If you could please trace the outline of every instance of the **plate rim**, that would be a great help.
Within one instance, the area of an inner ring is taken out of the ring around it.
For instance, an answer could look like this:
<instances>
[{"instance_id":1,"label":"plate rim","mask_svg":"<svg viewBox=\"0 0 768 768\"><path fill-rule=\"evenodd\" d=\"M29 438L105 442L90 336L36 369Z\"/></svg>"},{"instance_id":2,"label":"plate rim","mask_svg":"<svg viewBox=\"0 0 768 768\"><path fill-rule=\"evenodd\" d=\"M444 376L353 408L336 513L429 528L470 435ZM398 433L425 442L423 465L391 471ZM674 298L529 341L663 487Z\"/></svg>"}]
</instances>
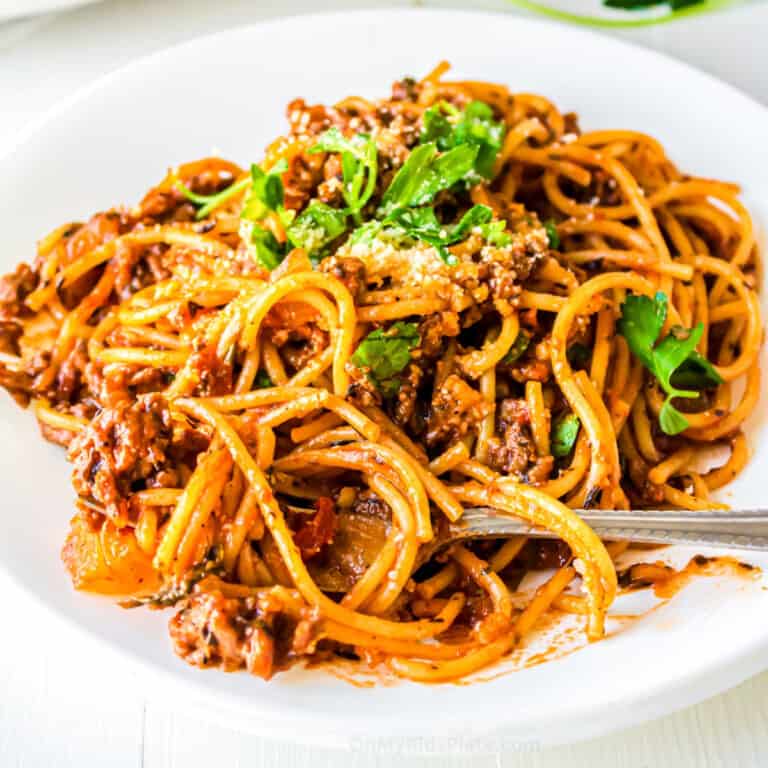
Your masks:
<instances>
[{"instance_id":1,"label":"plate rim","mask_svg":"<svg viewBox=\"0 0 768 768\"><path fill-rule=\"evenodd\" d=\"M47 14L58 14L76 10L84 6L94 4L103 0L35 0L32 7L19 8L15 10L9 6L7 11L0 7L0 23L10 23L21 22L32 19Z\"/></svg>"},{"instance_id":2,"label":"plate rim","mask_svg":"<svg viewBox=\"0 0 768 768\"><path fill-rule=\"evenodd\" d=\"M83 85L11 135L0 149L0 165L26 143L43 132L59 116L74 110L92 95L110 87L113 82L135 70L174 56L185 49L255 30L316 22L326 24L335 19L357 19L410 16L502 20L506 23L513 22L545 32L553 27L567 29L583 39L592 39L619 49L633 49L637 54L659 60L667 68L676 68L721 89L725 88L752 109L756 108L768 117L768 107L739 88L670 55L602 32L574 27L558 22L496 11L401 7L296 14L239 25L197 36L139 57ZM606 702L591 711L586 707L574 714L577 721L554 734L536 733L542 745L569 743L597 737L666 715L728 689L768 667L768 634L767 630L762 637L755 636L720 659L716 667L702 665L683 676L656 684L638 697L617 702L626 705L620 716L614 711L610 720L598 716L611 705ZM185 706L205 713L205 717L229 727L233 725L232 710L238 697L228 693L211 708L209 698L203 708L203 691L196 682L186 680L175 674L171 665L161 666L146 658L135 648L119 646L61 608L49 603L1 558L0 567L14 585L31 598L46 614L123 659L130 659L146 679L152 678L162 698L171 697L173 691L183 690L193 697ZM262 702L254 700L250 712L234 719L242 730L267 736L277 734L298 743L339 745L351 736L348 731L339 739L338 720L330 715L319 719L316 712L295 712L292 722L277 719ZM358 731L363 736L405 737L412 732L409 728L393 728L394 720L387 719L388 731L377 728ZM509 725L497 719L481 728L472 728L473 737L491 735ZM445 729L433 724L431 732L444 734ZM306 729L297 730L299 724L308 725ZM645 700L654 705L642 706ZM426 721L417 723L422 728Z\"/></svg>"}]
</instances>

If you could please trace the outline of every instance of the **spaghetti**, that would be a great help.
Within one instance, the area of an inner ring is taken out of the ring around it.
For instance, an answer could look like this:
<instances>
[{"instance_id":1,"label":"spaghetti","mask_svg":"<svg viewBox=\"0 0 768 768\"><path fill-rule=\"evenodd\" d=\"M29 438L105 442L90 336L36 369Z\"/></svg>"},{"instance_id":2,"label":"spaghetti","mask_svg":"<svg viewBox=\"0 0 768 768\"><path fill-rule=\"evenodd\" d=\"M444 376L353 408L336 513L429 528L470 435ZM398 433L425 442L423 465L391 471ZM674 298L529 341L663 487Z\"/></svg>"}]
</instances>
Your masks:
<instances>
[{"instance_id":1,"label":"spaghetti","mask_svg":"<svg viewBox=\"0 0 768 768\"><path fill-rule=\"evenodd\" d=\"M347 656L426 683L460 679L500 659L532 633L544 613L560 610L583 616L589 639L599 639L618 585L614 561L627 544L604 545L575 510L637 506L713 507L708 494L731 480L748 460L742 424L759 397L762 329L757 295L761 266L749 215L731 184L683 175L656 140L629 130L581 132L576 120L545 99L486 82L447 82L443 63L424 79L398 81L389 100L349 98L332 107L290 103L288 131L249 172L215 157L179 166L133 209L116 209L61 227L42 240L32 266L22 264L0 284L0 382L22 405L32 403L44 438L68 447L78 507L62 555L76 588L118 595L135 605L176 606L170 629L175 650L190 663L269 676L297 661ZM476 541L442 550L433 546L467 506L484 506L525 519L551 533L551 538ZM552 574L525 605L516 590L527 574L543 570ZM703 471L697 458L715 442L730 450L724 465Z\"/></svg>"}]
</instances>

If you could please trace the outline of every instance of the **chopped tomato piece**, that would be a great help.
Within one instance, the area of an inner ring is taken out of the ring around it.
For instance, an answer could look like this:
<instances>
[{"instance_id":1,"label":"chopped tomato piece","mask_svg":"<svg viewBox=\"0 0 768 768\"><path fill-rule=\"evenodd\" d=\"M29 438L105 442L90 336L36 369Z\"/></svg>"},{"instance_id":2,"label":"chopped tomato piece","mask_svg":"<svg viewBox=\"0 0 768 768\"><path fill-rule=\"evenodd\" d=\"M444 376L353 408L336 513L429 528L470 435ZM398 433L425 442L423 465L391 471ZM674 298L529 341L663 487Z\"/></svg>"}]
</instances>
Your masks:
<instances>
[{"instance_id":1,"label":"chopped tomato piece","mask_svg":"<svg viewBox=\"0 0 768 768\"><path fill-rule=\"evenodd\" d=\"M302 557L306 560L318 554L324 546L332 542L337 528L337 517L333 500L327 497L319 497L314 504L317 513L294 534L294 541L301 551Z\"/></svg>"}]
</instances>

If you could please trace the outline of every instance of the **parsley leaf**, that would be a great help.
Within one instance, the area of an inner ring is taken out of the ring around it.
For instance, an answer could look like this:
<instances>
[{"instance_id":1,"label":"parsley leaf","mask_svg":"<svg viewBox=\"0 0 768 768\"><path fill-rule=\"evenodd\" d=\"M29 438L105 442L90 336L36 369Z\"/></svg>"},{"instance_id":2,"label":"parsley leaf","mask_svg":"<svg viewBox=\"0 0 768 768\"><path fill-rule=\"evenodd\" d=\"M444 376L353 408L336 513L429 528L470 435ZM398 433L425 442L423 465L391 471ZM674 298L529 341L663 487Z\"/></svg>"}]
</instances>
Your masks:
<instances>
[{"instance_id":1,"label":"parsley leaf","mask_svg":"<svg viewBox=\"0 0 768 768\"><path fill-rule=\"evenodd\" d=\"M347 213L351 214L357 223L361 221L360 213L375 190L378 167L378 157L376 144L373 138L366 134L358 134L350 139L345 137L336 127L332 127L320 136L316 144L309 150L310 154L321 152L341 153L343 183L342 194L347 205Z\"/></svg>"},{"instance_id":2,"label":"parsley leaf","mask_svg":"<svg viewBox=\"0 0 768 768\"><path fill-rule=\"evenodd\" d=\"M548 219L544 224L548 239L549 248L556 251L560 245L560 237L553 219Z\"/></svg>"},{"instance_id":3,"label":"parsley leaf","mask_svg":"<svg viewBox=\"0 0 768 768\"><path fill-rule=\"evenodd\" d=\"M504 364L510 364L516 362L526 351L531 341L531 337L526 331L521 329L508 351L501 361Z\"/></svg>"},{"instance_id":4,"label":"parsley leaf","mask_svg":"<svg viewBox=\"0 0 768 768\"><path fill-rule=\"evenodd\" d=\"M439 148L444 150L452 147L453 126L447 115L456 116L460 115L460 110L447 102L441 101L425 110L423 117L423 126L420 138L420 143L435 142Z\"/></svg>"},{"instance_id":5,"label":"parsley leaf","mask_svg":"<svg viewBox=\"0 0 768 768\"><path fill-rule=\"evenodd\" d=\"M578 416L570 411L559 416L554 422L551 429L551 452L553 456L560 457L564 457L570 454L573 448L579 433L580 423Z\"/></svg>"},{"instance_id":6,"label":"parsley leaf","mask_svg":"<svg viewBox=\"0 0 768 768\"><path fill-rule=\"evenodd\" d=\"M488 223L480 225L481 232L488 245L501 248L512 244L512 236L506 230L506 221L502 220L497 220Z\"/></svg>"},{"instance_id":7,"label":"parsley leaf","mask_svg":"<svg viewBox=\"0 0 768 768\"><path fill-rule=\"evenodd\" d=\"M426 110L423 119L423 129L420 139L422 143L435 142L439 150L446 151L462 145L478 147L473 169L473 175L487 179L492 178L496 159L503 144L506 129L504 123L494 120L493 112L490 106L484 102L476 100L469 103L463 112L445 102L439 102Z\"/></svg>"},{"instance_id":8,"label":"parsley leaf","mask_svg":"<svg viewBox=\"0 0 768 768\"><path fill-rule=\"evenodd\" d=\"M294 217L294 212L284 209L284 190L281 175L288 170L288 165L285 159L281 159L267 172L263 171L257 164L251 164L251 185L245 197L241 214L241 218L254 222L263 220L270 212L276 212L285 227Z\"/></svg>"},{"instance_id":9,"label":"parsley leaf","mask_svg":"<svg viewBox=\"0 0 768 768\"><path fill-rule=\"evenodd\" d=\"M376 220L371 220L354 230L351 234L348 241L350 245L362 244L370 247L383 228L383 223Z\"/></svg>"},{"instance_id":10,"label":"parsley leaf","mask_svg":"<svg viewBox=\"0 0 768 768\"><path fill-rule=\"evenodd\" d=\"M278 241L272 232L260 226L254 224L251 235L251 240L254 246L256 259L260 264L270 271L276 268L282 261L286 252L286 247Z\"/></svg>"},{"instance_id":11,"label":"parsley leaf","mask_svg":"<svg viewBox=\"0 0 768 768\"><path fill-rule=\"evenodd\" d=\"M486 224L492 219L492 212L489 207L482 205L475 205L466 212L456 224L450 225L443 225L438 221L434 209L429 207L417 208L398 208L383 221L384 225L390 224L402 229L404 233L416 239L424 241L433 246L444 261L449 264L455 263L455 257L447 250L447 246L465 239L474 227Z\"/></svg>"},{"instance_id":12,"label":"parsley leaf","mask_svg":"<svg viewBox=\"0 0 768 768\"><path fill-rule=\"evenodd\" d=\"M670 435L675 435L685 430L689 425L688 421L682 413L671 403L671 395L666 398L659 413L659 423L663 432Z\"/></svg>"},{"instance_id":13,"label":"parsley leaf","mask_svg":"<svg viewBox=\"0 0 768 768\"><path fill-rule=\"evenodd\" d=\"M421 206L432 202L437 194L444 189L448 189L472 171L479 148L464 144L439 155L436 143L426 143L413 149L384 194L379 211L380 215L385 216L397 208Z\"/></svg>"},{"instance_id":14,"label":"parsley leaf","mask_svg":"<svg viewBox=\"0 0 768 768\"><path fill-rule=\"evenodd\" d=\"M229 199L242 191L247 190L241 217L251 221L262 221L270 211L276 211L285 225L290 222L294 213L283 208L284 199L281 175L289 169L287 163L283 158L266 173L257 165L252 163L250 177L243 178L221 191L212 195L202 195L195 193L177 179L176 186L189 201L201 206L196 213L196 220L203 219Z\"/></svg>"},{"instance_id":15,"label":"parsley leaf","mask_svg":"<svg viewBox=\"0 0 768 768\"><path fill-rule=\"evenodd\" d=\"M675 372L671 375L671 382L675 387L695 389L702 389L720 384L722 380L709 361L694 350Z\"/></svg>"},{"instance_id":16,"label":"parsley leaf","mask_svg":"<svg viewBox=\"0 0 768 768\"><path fill-rule=\"evenodd\" d=\"M688 423L683 414L672 404L673 397L694 398L698 396L697 390L722 383L722 379L709 361L694 350L703 333L703 326L700 322L693 330L675 326L665 338L656 343L667 317L668 297L659 291L653 299L643 296L629 295L621 306L622 314L618 324L618 331L625 337L631 350L657 379L667 396L659 415L660 426L666 434L675 435L687 428Z\"/></svg>"},{"instance_id":17,"label":"parsley leaf","mask_svg":"<svg viewBox=\"0 0 768 768\"><path fill-rule=\"evenodd\" d=\"M343 210L333 208L317 200L312 200L308 206L299 215L287 230L286 234L289 240L294 246L305 249L309 255L317 254L326 246L346 231L347 226L346 222L347 216Z\"/></svg>"},{"instance_id":18,"label":"parsley leaf","mask_svg":"<svg viewBox=\"0 0 768 768\"><path fill-rule=\"evenodd\" d=\"M368 334L361 342L350 360L357 367L365 370L370 381L387 397L393 396L398 390L400 383L398 375L404 370L411 360L411 353L420 342L417 324L398 321L386 329L377 329Z\"/></svg>"},{"instance_id":19,"label":"parsley leaf","mask_svg":"<svg viewBox=\"0 0 768 768\"><path fill-rule=\"evenodd\" d=\"M672 327L669 333L654 349L655 365L655 374L665 391L669 391L674 388L671 382L672 375L695 349L703 333L703 324L699 323L694 329L686 329L676 325Z\"/></svg>"},{"instance_id":20,"label":"parsley leaf","mask_svg":"<svg viewBox=\"0 0 768 768\"><path fill-rule=\"evenodd\" d=\"M629 295L621 306L621 317L618 324L618 330L626 339L632 351L650 371L654 372L655 363L653 355L653 347L665 323L667 311L667 296L659 291L653 299L643 296Z\"/></svg>"},{"instance_id":21,"label":"parsley leaf","mask_svg":"<svg viewBox=\"0 0 768 768\"><path fill-rule=\"evenodd\" d=\"M479 147L474 169L478 174L486 179L492 178L495 162L503 143L505 132L505 123L494 121L492 107L481 101L472 101L467 106L455 127L453 140L457 145L465 143Z\"/></svg>"},{"instance_id":22,"label":"parsley leaf","mask_svg":"<svg viewBox=\"0 0 768 768\"><path fill-rule=\"evenodd\" d=\"M253 386L256 388L269 388L273 386L273 384L269 376L265 370L260 369L257 374L254 380Z\"/></svg>"},{"instance_id":23,"label":"parsley leaf","mask_svg":"<svg viewBox=\"0 0 768 768\"><path fill-rule=\"evenodd\" d=\"M221 191L212 195L201 195L194 192L177 179L175 183L176 188L191 202L201 206L196 213L196 220L201 220L205 218L214 210L219 207L230 198L246 189L251 180L247 177L235 182L228 187Z\"/></svg>"}]
</instances>

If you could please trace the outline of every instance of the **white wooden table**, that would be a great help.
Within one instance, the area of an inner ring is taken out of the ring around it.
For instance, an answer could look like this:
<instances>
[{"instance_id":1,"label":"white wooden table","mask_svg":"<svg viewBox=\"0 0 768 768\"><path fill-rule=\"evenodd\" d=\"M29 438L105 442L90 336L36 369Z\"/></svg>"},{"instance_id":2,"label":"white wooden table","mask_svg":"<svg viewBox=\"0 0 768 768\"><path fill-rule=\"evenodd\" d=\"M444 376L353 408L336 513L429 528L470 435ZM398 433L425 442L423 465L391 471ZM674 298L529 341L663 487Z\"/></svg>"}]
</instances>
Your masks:
<instances>
[{"instance_id":1,"label":"white wooden table","mask_svg":"<svg viewBox=\"0 0 768 768\"><path fill-rule=\"evenodd\" d=\"M449 758L342 752L278 743L215 726L143 694L134 683L132 674L107 650L92 645L49 618L0 573L3 616L0 626L0 768L50 766L58 768L172 768L247 766L363 768L396 764L402 768L419 765L484 768L491 766L545 768L567 765L571 768L705 768L712 766L757 768L768 765L768 672L717 698L667 718L601 740L521 755L457 755ZM320 4L307 0L113 0L64 14L0 26L0 146L59 99L98 76L144 54L203 33L282 14L383 5L369 0L337 0ZM629 39L676 56L718 76L768 104L768 4L754 2L739 9L667 25L617 33ZM412 4L479 8L517 12L503 0L417 0ZM409 5L407 0L386 4Z\"/></svg>"}]
</instances>

